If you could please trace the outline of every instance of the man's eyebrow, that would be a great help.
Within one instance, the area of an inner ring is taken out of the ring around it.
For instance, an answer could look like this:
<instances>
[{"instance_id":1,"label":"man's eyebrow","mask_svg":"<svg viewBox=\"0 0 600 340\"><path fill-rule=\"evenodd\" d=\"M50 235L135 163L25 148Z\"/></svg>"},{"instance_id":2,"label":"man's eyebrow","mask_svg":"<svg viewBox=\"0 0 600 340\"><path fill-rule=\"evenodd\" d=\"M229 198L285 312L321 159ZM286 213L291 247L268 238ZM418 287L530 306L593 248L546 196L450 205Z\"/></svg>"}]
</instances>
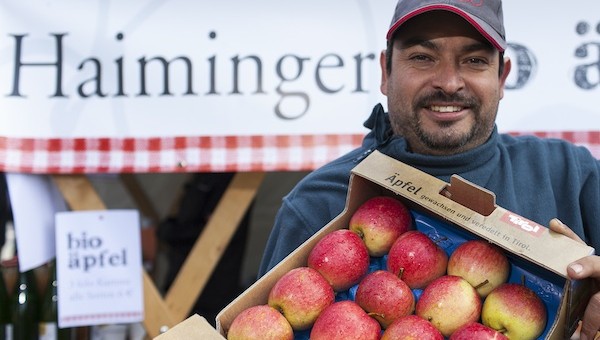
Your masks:
<instances>
[{"instance_id":1,"label":"man's eyebrow","mask_svg":"<svg viewBox=\"0 0 600 340\"><path fill-rule=\"evenodd\" d=\"M481 51L492 52L496 49L490 44L485 42L477 42L472 44L471 44L464 47L463 50L465 52L472 52Z\"/></svg>"},{"instance_id":2,"label":"man's eyebrow","mask_svg":"<svg viewBox=\"0 0 600 340\"><path fill-rule=\"evenodd\" d=\"M434 50L438 50L439 46L430 40L422 37L415 36L404 40L399 40L400 44L400 49L405 49L410 48L416 46L420 46L429 49ZM467 45L463 47L463 51L466 52L483 51L481 50L493 51L494 47L490 44L482 41L483 42L477 42Z\"/></svg>"},{"instance_id":3,"label":"man's eyebrow","mask_svg":"<svg viewBox=\"0 0 600 340\"><path fill-rule=\"evenodd\" d=\"M429 40L424 38L418 37L413 37L404 40L400 40L400 49L405 49L410 48L416 46L421 46L428 49L437 50L438 46Z\"/></svg>"}]
</instances>

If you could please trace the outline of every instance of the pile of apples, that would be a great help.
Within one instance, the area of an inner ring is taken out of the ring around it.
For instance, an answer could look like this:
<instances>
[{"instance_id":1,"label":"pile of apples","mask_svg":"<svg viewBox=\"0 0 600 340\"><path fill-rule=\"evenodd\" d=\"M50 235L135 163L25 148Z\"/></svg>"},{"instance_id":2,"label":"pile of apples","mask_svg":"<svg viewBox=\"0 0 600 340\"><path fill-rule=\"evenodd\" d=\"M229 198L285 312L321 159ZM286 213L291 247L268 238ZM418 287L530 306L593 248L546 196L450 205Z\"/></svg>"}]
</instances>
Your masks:
<instances>
[{"instance_id":1,"label":"pile of apples","mask_svg":"<svg viewBox=\"0 0 600 340\"><path fill-rule=\"evenodd\" d=\"M508 282L510 271L509 260L500 248L484 240L467 240L459 245L449 254L424 233L416 229L409 209L399 200L386 196L376 196L363 203L352 215L348 228L334 231L324 236L310 251L306 266L293 269L282 276L271 289L267 303L245 309L233 321L227 333L228 340L253 339L294 339L294 334L309 334L311 340L359 339L434 339L536 339L544 332L547 317L545 304L534 291L522 284ZM385 257L384 268L372 264Z\"/></svg>"}]
</instances>

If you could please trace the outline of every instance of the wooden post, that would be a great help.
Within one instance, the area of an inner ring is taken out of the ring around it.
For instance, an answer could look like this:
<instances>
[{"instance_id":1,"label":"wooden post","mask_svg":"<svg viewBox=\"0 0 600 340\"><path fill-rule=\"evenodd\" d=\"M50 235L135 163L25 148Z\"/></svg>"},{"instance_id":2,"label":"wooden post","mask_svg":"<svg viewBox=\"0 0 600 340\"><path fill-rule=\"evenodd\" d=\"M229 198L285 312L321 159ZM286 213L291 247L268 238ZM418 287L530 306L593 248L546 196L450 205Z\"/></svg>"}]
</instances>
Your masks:
<instances>
[{"instance_id":1,"label":"wooden post","mask_svg":"<svg viewBox=\"0 0 600 340\"><path fill-rule=\"evenodd\" d=\"M232 180L200 236L197 240L181 268L178 274L166 295L166 302L173 314L175 320L182 321L188 317L191 310L202 290L206 284L248 208L252 202L264 177L264 173L253 172L255 173L237 173Z\"/></svg>"},{"instance_id":2,"label":"wooden post","mask_svg":"<svg viewBox=\"0 0 600 340\"><path fill-rule=\"evenodd\" d=\"M136 178L134 174L121 174L120 177L121 181L127 190L131 195L137 207L141 213L151 219L155 223L159 221L160 217L158 213L154 207L151 201L147 196L142 187Z\"/></svg>"}]
</instances>

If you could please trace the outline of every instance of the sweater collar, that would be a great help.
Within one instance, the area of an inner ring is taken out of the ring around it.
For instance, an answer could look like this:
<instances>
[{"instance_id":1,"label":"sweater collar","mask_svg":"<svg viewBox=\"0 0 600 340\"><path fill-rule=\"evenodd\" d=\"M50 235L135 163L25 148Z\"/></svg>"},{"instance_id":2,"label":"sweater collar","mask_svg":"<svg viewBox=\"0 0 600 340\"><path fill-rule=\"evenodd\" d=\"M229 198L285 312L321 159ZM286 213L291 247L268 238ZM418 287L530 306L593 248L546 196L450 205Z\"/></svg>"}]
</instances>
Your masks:
<instances>
[{"instance_id":1,"label":"sweater collar","mask_svg":"<svg viewBox=\"0 0 600 340\"><path fill-rule=\"evenodd\" d=\"M409 151L407 142L404 137L393 135L388 114L379 103L373 110L371 115L363 125L372 130L365 138L363 145L376 149L398 160L417 168L434 176L447 179L453 174L460 173L468 173L474 170L485 166L496 154L499 134L496 126L487 142L471 150L458 154L447 156L436 156L419 154Z\"/></svg>"}]
</instances>

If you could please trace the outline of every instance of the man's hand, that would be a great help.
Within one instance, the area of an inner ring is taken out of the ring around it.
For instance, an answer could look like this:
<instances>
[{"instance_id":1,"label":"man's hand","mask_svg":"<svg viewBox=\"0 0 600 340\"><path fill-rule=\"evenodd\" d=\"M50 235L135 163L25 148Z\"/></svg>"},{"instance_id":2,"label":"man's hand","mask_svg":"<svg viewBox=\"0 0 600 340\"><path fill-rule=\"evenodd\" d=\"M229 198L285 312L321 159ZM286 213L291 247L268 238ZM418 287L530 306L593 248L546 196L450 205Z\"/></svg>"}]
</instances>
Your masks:
<instances>
[{"instance_id":1,"label":"man's hand","mask_svg":"<svg viewBox=\"0 0 600 340\"><path fill-rule=\"evenodd\" d=\"M595 339L600 328L600 292L596 292L589 301L584 314L581 327L580 340L586 340ZM576 279L593 278L600 283L600 257L595 255L589 255L570 264L567 269L567 273L571 279ZM559 220L555 218L550 221L549 226L550 230L562 234L582 243L586 243L581 238Z\"/></svg>"}]
</instances>

